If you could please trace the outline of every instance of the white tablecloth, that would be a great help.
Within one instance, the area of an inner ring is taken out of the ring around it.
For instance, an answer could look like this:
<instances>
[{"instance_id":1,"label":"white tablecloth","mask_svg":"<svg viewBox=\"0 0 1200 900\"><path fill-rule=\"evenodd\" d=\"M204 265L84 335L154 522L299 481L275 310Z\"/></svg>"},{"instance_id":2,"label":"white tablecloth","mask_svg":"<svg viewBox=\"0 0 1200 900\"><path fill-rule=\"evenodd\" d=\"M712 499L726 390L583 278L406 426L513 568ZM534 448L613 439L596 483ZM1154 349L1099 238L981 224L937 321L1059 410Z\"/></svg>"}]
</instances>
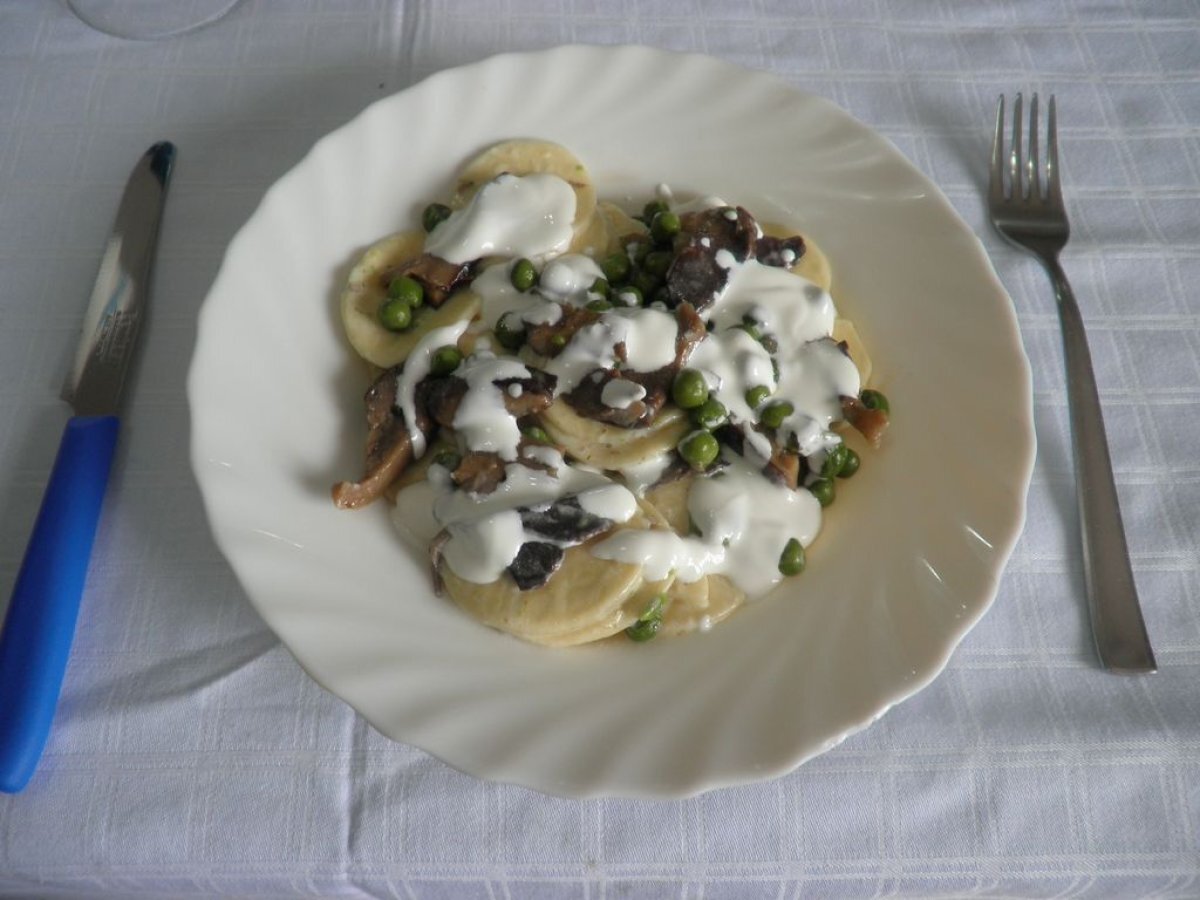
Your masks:
<instances>
[{"instance_id":1,"label":"white tablecloth","mask_svg":"<svg viewBox=\"0 0 1200 900\"><path fill-rule=\"evenodd\" d=\"M0 894L7 896L332 896L424 898L927 896L1200 897L1200 335L1200 4L1191 0L941 2L650 0L246 1L216 26L150 44L93 33L55 0L8 0L0 8L0 598L9 595L67 411L57 398L103 239L132 160L154 140L168 136L181 148L162 241L155 300L54 731L40 770L22 795L0 797ZM504 51L572 42L641 43L707 53L772 72L835 101L891 139L944 190L987 246L1016 306L1033 369L1039 456L1028 501L1028 523L991 610L933 685L839 747L780 779L678 801L564 800L466 777L420 751L382 739L345 705L313 684L259 619L212 542L188 464L184 380L199 307L229 239L268 187L326 133L372 101L441 68ZM1161 669L1155 677L1115 677L1096 668L1084 611L1059 336L1050 292L1037 263L1002 244L986 223L982 198L995 97L1021 89L1057 93L1073 239L1064 259L1088 324L1137 580Z\"/></svg>"}]
</instances>

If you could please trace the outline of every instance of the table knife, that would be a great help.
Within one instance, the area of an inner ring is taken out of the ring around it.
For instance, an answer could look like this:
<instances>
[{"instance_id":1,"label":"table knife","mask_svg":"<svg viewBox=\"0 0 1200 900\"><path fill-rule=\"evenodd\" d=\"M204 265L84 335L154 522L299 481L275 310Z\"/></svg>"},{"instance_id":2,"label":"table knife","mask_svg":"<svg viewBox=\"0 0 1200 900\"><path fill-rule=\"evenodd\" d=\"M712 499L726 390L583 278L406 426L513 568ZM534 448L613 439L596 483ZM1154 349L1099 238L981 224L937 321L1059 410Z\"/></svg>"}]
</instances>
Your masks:
<instances>
[{"instance_id":1,"label":"table knife","mask_svg":"<svg viewBox=\"0 0 1200 900\"><path fill-rule=\"evenodd\" d=\"M75 414L67 423L0 633L0 792L15 793L25 788L41 756L52 724L75 629L86 574L118 436L120 402L144 311L166 193L174 163L175 145L161 141L148 149L135 166L126 187L104 251L87 310L74 363L62 392Z\"/></svg>"}]
</instances>

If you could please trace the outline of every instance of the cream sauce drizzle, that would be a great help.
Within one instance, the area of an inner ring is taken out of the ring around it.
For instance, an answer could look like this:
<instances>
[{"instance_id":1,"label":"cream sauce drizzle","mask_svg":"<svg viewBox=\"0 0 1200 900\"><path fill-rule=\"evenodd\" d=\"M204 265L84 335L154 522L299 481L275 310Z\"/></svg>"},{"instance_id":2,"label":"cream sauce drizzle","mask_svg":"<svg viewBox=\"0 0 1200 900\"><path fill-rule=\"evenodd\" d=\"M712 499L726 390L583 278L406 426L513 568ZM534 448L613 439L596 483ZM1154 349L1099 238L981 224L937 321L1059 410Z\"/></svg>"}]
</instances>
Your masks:
<instances>
[{"instance_id":1,"label":"cream sauce drizzle","mask_svg":"<svg viewBox=\"0 0 1200 900\"><path fill-rule=\"evenodd\" d=\"M779 429L779 440L794 439L803 455L819 458L840 439L828 429L841 415L840 396L859 394L858 370L829 338L837 312L828 292L785 269L737 259L721 250L717 262L729 271L729 281L702 316L714 328L695 347L688 365L701 370L712 392L747 436L747 457L723 450L727 468L718 476L695 479L688 496L688 512L699 534L682 536L663 530L619 530L590 549L599 558L641 564L647 581L672 575L687 583L710 574L723 574L753 598L780 582L779 558L790 539L810 545L821 525L821 507L808 491L782 488L761 475L761 464L771 451L767 438L752 429L759 413L746 402L746 391L761 384L773 391L770 400L788 400L796 408ZM428 484L408 489L395 515L407 530L422 535L440 526L450 534L443 554L458 576L481 585L498 579L526 541L545 539L525 533L517 509L576 496L584 510L621 524L637 512L636 497L661 478L675 457L668 451L620 471L621 485L599 471L568 464L552 446L526 446L524 456L552 468L550 473L516 463L521 436L514 418L505 411L497 380L530 377L527 368L515 359L476 352L457 373L469 386L453 423L463 449L495 452L508 462L505 478L490 495L472 495L454 488L445 469L431 466ZM490 266L475 279L472 289L483 299L483 323L492 328L501 316L515 311L526 324L556 323L565 305L582 305L594 298L589 289L602 272L592 258L564 252L571 240L575 198L569 184L553 176L502 176L481 189L467 208L455 213L430 235L427 250L456 263L493 255L524 256L542 263L538 288L522 294L510 285L511 260ZM577 332L562 352L543 367L557 378L556 395L570 391L591 371L617 368L616 346L624 345L623 369L647 373L673 363L678 325L674 314L657 308L621 308L619 295L612 298L617 307ZM467 326L461 323L426 334L409 358L397 383L397 404L404 414L417 458L425 452L425 439L415 427L413 388L427 374L436 348L456 342ZM600 401L621 410L645 396L644 387L618 377L605 384ZM758 341L737 326L749 319L778 342L774 360ZM729 205L715 196L672 207L679 213ZM403 506L432 509L432 515L401 514Z\"/></svg>"},{"instance_id":2,"label":"cream sauce drizzle","mask_svg":"<svg viewBox=\"0 0 1200 900\"><path fill-rule=\"evenodd\" d=\"M503 174L479 189L465 208L454 212L431 232L426 242L426 252L453 263L465 263L488 256L526 257L538 260L565 251L572 240L576 200L575 192L566 181L554 175L540 173L523 176Z\"/></svg>"},{"instance_id":3,"label":"cream sauce drizzle","mask_svg":"<svg viewBox=\"0 0 1200 900\"><path fill-rule=\"evenodd\" d=\"M464 321L430 331L420 340L407 359L401 372L397 377L396 398L395 406L402 412L412 447L414 460L423 457L426 447L426 438L416 424L415 393L416 385L428 375L434 353L442 346L454 345L466 330L469 322Z\"/></svg>"},{"instance_id":4,"label":"cream sauce drizzle","mask_svg":"<svg viewBox=\"0 0 1200 900\"><path fill-rule=\"evenodd\" d=\"M629 490L596 471L567 465L553 448L544 448L547 455L553 454L559 464L556 475L514 463L506 465L506 477L491 494L473 495L454 489L445 470L438 466L429 468L429 482L434 486L433 515L435 520L447 530L449 538L443 550L446 561L460 578L476 584L488 584L499 578L516 557L522 544L531 541L546 541L546 537L527 533L521 524L518 508L544 505L572 495L576 495L583 509L618 523L626 522L636 511L636 500Z\"/></svg>"}]
</instances>

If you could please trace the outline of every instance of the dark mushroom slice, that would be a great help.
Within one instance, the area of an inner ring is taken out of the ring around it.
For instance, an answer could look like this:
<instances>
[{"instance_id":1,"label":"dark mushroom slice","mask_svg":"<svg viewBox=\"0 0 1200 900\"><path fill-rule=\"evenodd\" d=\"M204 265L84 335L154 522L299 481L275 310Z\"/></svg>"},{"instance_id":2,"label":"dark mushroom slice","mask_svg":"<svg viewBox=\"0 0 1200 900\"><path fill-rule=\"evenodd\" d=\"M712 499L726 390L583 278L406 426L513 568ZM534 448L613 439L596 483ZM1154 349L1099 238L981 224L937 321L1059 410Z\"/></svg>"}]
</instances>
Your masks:
<instances>
[{"instance_id":1,"label":"dark mushroom slice","mask_svg":"<svg viewBox=\"0 0 1200 900\"><path fill-rule=\"evenodd\" d=\"M561 565L565 554L565 549L553 543L536 541L522 544L516 556L507 568L519 590L524 591L533 589L544 585Z\"/></svg>"},{"instance_id":2,"label":"dark mushroom slice","mask_svg":"<svg viewBox=\"0 0 1200 900\"><path fill-rule=\"evenodd\" d=\"M756 248L756 258L762 264L776 267L789 268L793 267L805 253L806 247L804 240L800 235L783 238L765 236L758 238Z\"/></svg>"},{"instance_id":3,"label":"dark mushroom slice","mask_svg":"<svg viewBox=\"0 0 1200 900\"><path fill-rule=\"evenodd\" d=\"M675 358L672 363L651 372L595 370L564 397L574 410L581 416L625 428L646 427L654 421L669 397L672 383L677 373L687 362L695 345L707 336L705 324L691 304L685 303L676 308L677 329ZM618 378L638 384L646 391L644 396L623 409L606 406L602 401L603 388L611 381ZM617 344L615 355L620 359L625 360L624 344Z\"/></svg>"},{"instance_id":4,"label":"dark mushroom slice","mask_svg":"<svg viewBox=\"0 0 1200 900\"><path fill-rule=\"evenodd\" d=\"M612 520L590 513L583 509L577 497L569 496L555 501L547 505L523 508L519 511L523 528L528 532L564 545L573 545L581 543L610 529L614 524Z\"/></svg>"},{"instance_id":5,"label":"dark mushroom slice","mask_svg":"<svg viewBox=\"0 0 1200 900\"><path fill-rule=\"evenodd\" d=\"M512 378L498 379L492 383L500 389L506 411L518 418L538 413L547 408L553 401L554 388L557 382L556 376L531 367L529 378ZM417 405L427 410L429 414L440 426L452 427L458 409L468 390L467 381L455 375L424 378L417 388ZM509 389L518 385L521 391L515 392Z\"/></svg>"},{"instance_id":6,"label":"dark mushroom slice","mask_svg":"<svg viewBox=\"0 0 1200 900\"><path fill-rule=\"evenodd\" d=\"M583 509L577 497L572 496L557 500L547 505L519 509L522 525L526 532L549 540L527 541L522 545L508 570L520 590L524 591L543 586L561 565L566 547L575 546L612 528L614 524L612 520L589 513Z\"/></svg>"},{"instance_id":7,"label":"dark mushroom slice","mask_svg":"<svg viewBox=\"0 0 1200 900\"><path fill-rule=\"evenodd\" d=\"M400 371L398 367L384 371L369 388L364 397L367 415L368 432L365 457L365 474L359 482L340 482L333 487L332 496L336 507L344 509L355 509L366 505L378 498L412 461L413 453L411 438L403 415L396 406L397 375ZM428 440L433 435L436 425L418 405L416 412L416 426Z\"/></svg>"},{"instance_id":8,"label":"dark mushroom slice","mask_svg":"<svg viewBox=\"0 0 1200 900\"><path fill-rule=\"evenodd\" d=\"M624 428L646 427L651 423L665 402L665 391L652 396L648 390L644 397L634 401L624 408L616 408L605 405L602 398L605 387L614 380L636 381L632 376L638 373L598 369L587 376L571 391L563 396L566 401L580 416Z\"/></svg>"},{"instance_id":9,"label":"dark mushroom slice","mask_svg":"<svg viewBox=\"0 0 1200 900\"><path fill-rule=\"evenodd\" d=\"M888 413L880 409L871 409L866 406L856 397L842 396L841 401L843 414L846 420L874 447L878 448L889 423Z\"/></svg>"},{"instance_id":10,"label":"dark mushroom slice","mask_svg":"<svg viewBox=\"0 0 1200 900\"><path fill-rule=\"evenodd\" d=\"M457 264L426 253L395 267L386 270L382 276L385 289L397 276L408 276L419 282L425 290L425 299L431 306L438 307L458 288L464 286L470 282L473 276L474 262Z\"/></svg>"},{"instance_id":11,"label":"dark mushroom slice","mask_svg":"<svg viewBox=\"0 0 1200 900\"><path fill-rule=\"evenodd\" d=\"M690 243L704 246L714 254L721 249L729 251L739 263L755 256L759 230L755 219L746 209L739 207L718 207L687 213L681 216L681 234L686 235Z\"/></svg>"},{"instance_id":12,"label":"dark mushroom slice","mask_svg":"<svg viewBox=\"0 0 1200 900\"><path fill-rule=\"evenodd\" d=\"M729 279L729 270L718 261L719 251L727 251L738 263L754 256L758 240L758 226L752 216L743 208L723 207L685 214L681 218L681 236L676 243L678 251L666 275L666 287L670 306L688 302L700 311L711 305L724 289Z\"/></svg>"}]
</instances>

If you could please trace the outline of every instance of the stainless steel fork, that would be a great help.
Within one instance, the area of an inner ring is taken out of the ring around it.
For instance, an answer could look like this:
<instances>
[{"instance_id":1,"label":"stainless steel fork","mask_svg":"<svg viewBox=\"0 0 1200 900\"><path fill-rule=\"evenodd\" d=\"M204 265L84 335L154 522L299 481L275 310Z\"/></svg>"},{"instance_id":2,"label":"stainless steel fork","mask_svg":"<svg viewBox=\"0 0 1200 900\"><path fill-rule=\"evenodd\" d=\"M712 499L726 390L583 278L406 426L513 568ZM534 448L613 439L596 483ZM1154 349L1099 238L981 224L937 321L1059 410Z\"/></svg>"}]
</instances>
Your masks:
<instances>
[{"instance_id":1,"label":"stainless steel fork","mask_svg":"<svg viewBox=\"0 0 1200 900\"><path fill-rule=\"evenodd\" d=\"M1058 256L1069 239L1069 225L1062 194L1058 158L1055 98L1049 99L1045 166L1040 162L1038 140L1038 98L1035 92L1030 102L1028 155L1023 161L1022 96L1018 92L1014 102L1010 151L1004 153L1005 97L1000 95L992 154L988 203L993 226L1010 242L1034 254L1044 266L1054 287L1063 338L1075 473L1081 527L1085 583L1094 638L1102 665L1113 671L1125 673L1155 672L1156 665L1144 624L1129 560L1099 400L1082 318Z\"/></svg>"}]
</instances>

